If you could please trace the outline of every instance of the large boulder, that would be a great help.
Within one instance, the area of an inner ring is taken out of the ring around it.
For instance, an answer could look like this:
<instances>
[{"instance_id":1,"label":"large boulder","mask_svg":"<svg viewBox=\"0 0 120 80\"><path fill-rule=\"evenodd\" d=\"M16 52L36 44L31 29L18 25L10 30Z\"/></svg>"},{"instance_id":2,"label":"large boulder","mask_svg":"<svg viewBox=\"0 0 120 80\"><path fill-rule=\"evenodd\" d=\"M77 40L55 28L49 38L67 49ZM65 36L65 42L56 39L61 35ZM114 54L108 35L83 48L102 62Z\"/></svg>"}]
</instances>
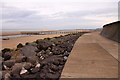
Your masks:
<instances>
[{"instance_id":1,"label":"large boulder","mask_svg":"<svg viewBox=\"0 0 120 80\"><path fill-rule=\"evenodd\" d=\"M25 62L27 59L27 57L25 56L18 56L15 60L16 64L17 63Z\"/></svg>"},{"instance_id":2,"label":"large boulder","mask_svg":"<svg viewBox=\"0 0 120 80\"><path fill-rule=\"evenodd\" d=\"M12 55L12 53L11 52L7 52L5 53L3 54L5 55L2 55L5 61L10 59Z\"/></svg>"},{"instance_id":3,"label":"large boulder","mask_svg":"<svg viewBox=\"0 0 120 80\"><path fill-rule=\"evenodd\" d=\"M6 60L8 61L4 61L3 64L4 68L5 66L9 68L10 68L15 64L15 60Z\"/></svg>"},{"instance_id":4,"label":"large boulder","mask_svg":"<svg viewBox=\"0 0 120 80\"><path fill-rule=\"evenodd\" d=\"M32 66L33 65L29 62L25 63L23 66L26 70L30 70Z\"/></svg>"},{"instance_id":5,"label":"large boulder","mask_svg":"<svg viewBox=\"0 0 120 80\"><path fill-rule=\"evenodd\" d=\"M29 62L33 65L35 65L38 61L39 60L37 56L30 56L32 57L28 57L26 61L27 62Z\"/></svg>"},{"instance_id":6,"label":"large boulder","mask_svg":"<svg viewBox=\"0 0 120 80\"><path fill-rule=\"evenodd\" d=\"M11 71L11 75L14 76L15 75L19 75L22 69L23 65L22 63L16 63L13 67Z\"/></svg>"},{"instance_id":7,"label":"large boulder","mask_svg":"<svg viewBox=\"0 0 120 80\"><path fill-rule=\"evenodd\" d=\"M21 54L22 54L27 57L29 57L35 55L37 50L38 50L36 46L27 45L23 47L20 49Z\"/></svg>"},{"instance_id":8,"label":"large boulder","mask_svg":"<svg viewBox=\"0 0 120 80\"><path fill-rule=\"evenodd\" d=\"M38 44L38 49L41 50L45 50L49 47L53 46L54 43L50 41L40 41Z\"/></svg>"}]
</instances>

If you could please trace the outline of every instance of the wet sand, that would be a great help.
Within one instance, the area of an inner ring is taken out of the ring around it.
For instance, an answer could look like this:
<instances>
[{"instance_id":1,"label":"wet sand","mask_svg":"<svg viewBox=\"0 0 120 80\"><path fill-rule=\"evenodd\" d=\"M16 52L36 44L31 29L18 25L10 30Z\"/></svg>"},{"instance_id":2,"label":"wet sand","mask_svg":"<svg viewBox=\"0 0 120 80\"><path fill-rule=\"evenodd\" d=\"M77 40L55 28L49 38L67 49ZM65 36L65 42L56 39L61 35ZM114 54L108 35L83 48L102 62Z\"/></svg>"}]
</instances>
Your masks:
<instances>
[{"instance_id":1,"label":"wet sand","mask_svg":"<svg viewBox=\"0 0 120 80\"><path fill-rule=\"evenodd\" d=\"M0 36L5 36L14 35L18 35L22 33L17 31L15 32L16 31L12 32L0 32Z\"/></svg>"},{"instance_id":2,"label":"wet sand","mask_svg":"<svg viewBox=\"0 0 120 80\"><path fill-rule=\"evenodd\" d=\"M32 42L38 39L50 38L62 35L66 35L64 34L54 34L50 35L37 35L27 36L15 38L12 38L8 40L1 40L0 43L1 41L0 45L2 45L1 48L1 49L6 48L12 48L10 49L15 48L16 48L17 44L21 43L24 44L27 42Z\"/></svg>"}]
</instances>

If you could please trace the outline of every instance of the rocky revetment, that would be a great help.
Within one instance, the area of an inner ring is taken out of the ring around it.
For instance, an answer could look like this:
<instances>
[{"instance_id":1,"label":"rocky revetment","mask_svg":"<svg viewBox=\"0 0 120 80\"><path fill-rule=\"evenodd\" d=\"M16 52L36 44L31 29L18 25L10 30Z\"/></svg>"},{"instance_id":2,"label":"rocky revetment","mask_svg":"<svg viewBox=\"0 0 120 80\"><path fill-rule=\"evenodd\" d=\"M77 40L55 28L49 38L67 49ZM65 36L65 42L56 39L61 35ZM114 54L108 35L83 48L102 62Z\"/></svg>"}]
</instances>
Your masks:
<instances>
[{"instance_id":1,"label":"rocky revetment","mask_svg":"<svg viewBox=\"0 0 120 80\"><path fill-rule=\"evenodd\" d=\"M39 39L31 43L27 42L26 43L25 45L21 44L21 43L17 45L17 48L15 50L7 48L3 49L0 54L2 58L2 60L0 61L2 65L2 71L1 69L2 75L2 80L25 80L23 79L32 80L59 80L61 73L69 55L73 47L75 42L83 33L77 33L73 34L68 34L68 35L51 38Z\"/></svg>"}]
</instances>

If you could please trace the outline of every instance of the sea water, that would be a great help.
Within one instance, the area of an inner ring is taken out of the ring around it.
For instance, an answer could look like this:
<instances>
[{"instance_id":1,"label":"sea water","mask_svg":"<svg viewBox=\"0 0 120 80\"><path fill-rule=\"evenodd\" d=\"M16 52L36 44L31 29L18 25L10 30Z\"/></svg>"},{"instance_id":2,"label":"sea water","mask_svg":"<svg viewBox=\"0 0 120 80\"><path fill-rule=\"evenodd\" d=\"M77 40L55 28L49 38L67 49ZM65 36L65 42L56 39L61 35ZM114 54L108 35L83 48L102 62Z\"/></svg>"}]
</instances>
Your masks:
<instances>
[{"instance_id":1,"label":"sea water","mask_svg":"<svg viewBox=\"0 0 120 80\"><path fill-rule=\"evenodd\" d=\"M20 34L18 35L14 35L4 36L0 36L0 39L7 39L8 37L8 39L12 38L16 38L21 37L29 36L31 35L26 35L22 34L24 35Z\"/></svg>"}]
</instances>

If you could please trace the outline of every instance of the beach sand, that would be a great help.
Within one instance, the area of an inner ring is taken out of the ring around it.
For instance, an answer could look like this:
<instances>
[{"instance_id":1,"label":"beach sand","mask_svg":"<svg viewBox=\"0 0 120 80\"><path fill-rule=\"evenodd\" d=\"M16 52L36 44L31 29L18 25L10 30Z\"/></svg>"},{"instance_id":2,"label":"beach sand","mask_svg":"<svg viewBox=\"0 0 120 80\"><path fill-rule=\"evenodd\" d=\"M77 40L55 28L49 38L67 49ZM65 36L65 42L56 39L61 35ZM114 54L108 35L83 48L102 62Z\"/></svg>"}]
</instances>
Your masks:
<instances>
[{"instance_id":1,"label":"beach sand","mask_svg":"<svg viewBox=\"0 0 120 80\"><path fill-rule=\"evenodd\" d=\"M0 36L5 36L14 35L18 35L22 33L18 31L14 32L16 31L12 32L0 32Z\"/></svg>"},{"instance_id":2,"label":"beach sand","mask_svg":"<svg viewBox=\"0 0 120 80\"><path fill-rule=\"evenodd\" d=\"M27 42L32 42L37 40L38 39L50 38L62 35L66 35L64 34L54 34L50 35L37 35L27 36L15 38L12 38L8 40L1 40L0 43L1 41L0 45L2 45L1 48L1 49L6 48L12 48L10 49L16 48L17 44L21 43L24 44Z\"/></svg>"}]
</instances>

